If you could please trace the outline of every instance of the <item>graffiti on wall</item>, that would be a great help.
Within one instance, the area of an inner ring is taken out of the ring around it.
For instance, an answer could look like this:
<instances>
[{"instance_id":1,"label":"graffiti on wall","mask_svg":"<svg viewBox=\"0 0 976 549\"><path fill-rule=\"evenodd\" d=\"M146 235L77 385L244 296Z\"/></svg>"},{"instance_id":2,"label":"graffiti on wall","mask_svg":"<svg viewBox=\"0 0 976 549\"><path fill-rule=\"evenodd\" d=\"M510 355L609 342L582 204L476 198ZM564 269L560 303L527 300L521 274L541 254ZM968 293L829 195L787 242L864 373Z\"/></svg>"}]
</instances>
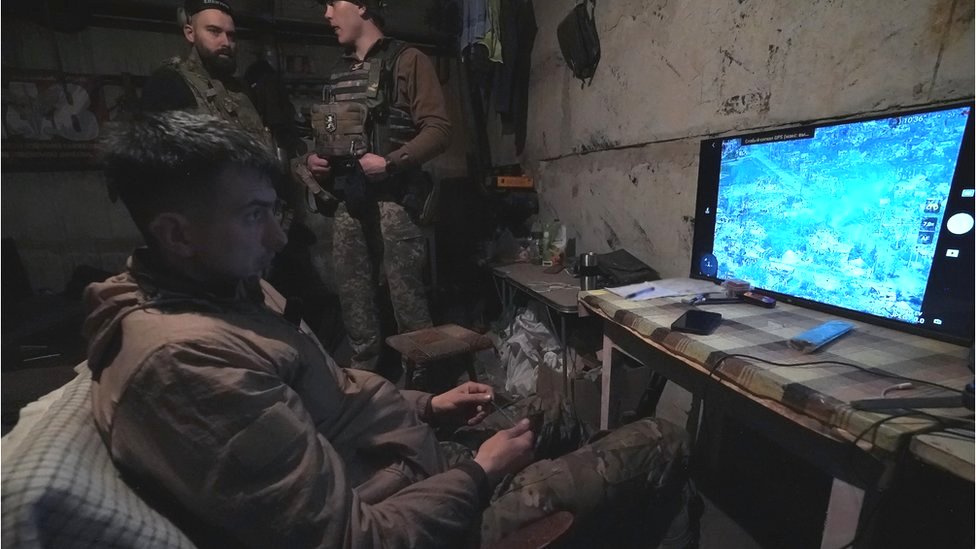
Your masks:
<instances>
[{"instance_id":1,"label":"graffiti on wall","mask_svg":"<svg viewBox=\"0 0 976 549\"><path fill-rule=\"evenodd\" d=\"M64 75L41 71L12 71L4 74L2 96L2 167L4 171L40 171L97 169L100 140L106 124L131 112L137 101L136 78L129 75Z\"/></svg>"}]
</instances>

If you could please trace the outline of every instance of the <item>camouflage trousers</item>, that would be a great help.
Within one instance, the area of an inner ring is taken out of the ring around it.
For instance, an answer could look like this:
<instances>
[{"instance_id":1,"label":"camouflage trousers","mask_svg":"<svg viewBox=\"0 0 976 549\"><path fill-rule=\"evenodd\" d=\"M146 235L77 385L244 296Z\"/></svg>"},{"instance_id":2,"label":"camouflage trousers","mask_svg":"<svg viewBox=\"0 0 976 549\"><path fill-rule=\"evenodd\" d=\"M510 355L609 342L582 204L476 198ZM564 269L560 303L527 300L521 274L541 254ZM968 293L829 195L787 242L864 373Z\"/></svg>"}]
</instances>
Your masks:
<instances>
[{"instance_id":1,"label":"camouflage trousers","mask_svg":"<svg viewBox=\"0 0 976 549\"><path fill-rule=\"evenodd\" d=\"M405 332L432 326L423 280L423 271L426 254L425 241L421 230L400 205L392 202L380 202L359 220L348 213L345 204L340 204L335 214L333 247L336 278L343 319L353 353L351 367L375 371L382 345L381 326L377 303L380 287L387 284L399 332Z\"/></svg>"},{"instance_id":2,"label":"camouflage trousers","mask_svg":"<svg viewBox=\"0 0 976 549\"><path fill-rule=\"evenodd\" d=\"M490 505L482 515L476 539L471 539L469 545L490 546L518 528L559 511L569 511L574 515L576 524L584 523L598 513L646 502L651 493L668 484L673 491L675 484L683 484L683 468L687 455L687 435L683 429L664 420L648 418L628 424L576 450L556 458L539 460L502 482L496 490ZM469 446L447 441L441 445L450 464L474 456ZM539 403L530 398L526 415L518 404L505 410L515 419L528 415L539 408ZM548 434L572 429L549 426L553 410L545 410ZM508 419L498 420L495 413L485 420L501 427L511 427Z\"/></svg>"}]
</instances>

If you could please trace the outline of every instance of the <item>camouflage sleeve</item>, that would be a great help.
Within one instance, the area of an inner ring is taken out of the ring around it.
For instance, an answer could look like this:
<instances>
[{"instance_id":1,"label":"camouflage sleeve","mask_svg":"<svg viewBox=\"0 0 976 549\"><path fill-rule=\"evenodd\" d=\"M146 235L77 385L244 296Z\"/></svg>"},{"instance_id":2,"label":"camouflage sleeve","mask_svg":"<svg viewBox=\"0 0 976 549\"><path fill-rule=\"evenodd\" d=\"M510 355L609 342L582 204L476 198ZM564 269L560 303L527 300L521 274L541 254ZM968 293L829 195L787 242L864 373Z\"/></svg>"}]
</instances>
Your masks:
<instances>
[{"instance_id":1,"label":"camouflage sleeve","mask_svg":"<svg viewBox=\"0 0 976 549\"><path fill-rule=\"evenodd\" d=\"M404 169L421 165L442 153L449 147L451 136L451 124L447 114L446 104L441 86L432 62L428 57L415 48L407 48L400 55L397 65L397 104L407 107L418 130L417 136L390 154Z\"/></svg>"},{"instance_id":2,"label":"camouflage sleeve","mask_svg":"<svg viewBox=\"0 0 976 549\"><path fill-rule=\"evenodd\" d=\"M162 488L184 508L209 525L234 534L243 546L307 548L319 547L358 548L377 547L402 548L454 545L465 535L480 511L478 481L470 470L450 469L415 483L376 503L364 503L347 476L345 462L331 442L318 432L299 396L278 378L262 370L257 358L238 351L187 342L168 344L152 355L134 378L117 411L110 443L113 457L142 479ZM160 390L164 387L180 387L186 390Z\"/></svg>"}]
</instances>

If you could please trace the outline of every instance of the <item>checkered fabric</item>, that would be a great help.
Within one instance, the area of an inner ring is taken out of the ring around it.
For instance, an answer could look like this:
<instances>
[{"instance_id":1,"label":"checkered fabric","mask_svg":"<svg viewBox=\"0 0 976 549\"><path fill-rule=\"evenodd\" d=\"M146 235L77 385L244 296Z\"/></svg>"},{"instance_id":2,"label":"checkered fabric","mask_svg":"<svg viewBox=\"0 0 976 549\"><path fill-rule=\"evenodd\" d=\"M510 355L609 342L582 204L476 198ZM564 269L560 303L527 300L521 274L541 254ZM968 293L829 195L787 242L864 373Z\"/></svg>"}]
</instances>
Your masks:
<instances>
[{"instance_id":1,"label":"checkered fabric","mask_svg":"<svg viewBox=\"0 0 976 549\"><path fill-rule=\"evenodd\" d=\"M190 548L195 547L172 523L149 507L122 481L95 427L90 410L90 370L82 367L79 376L65 386L63 393L40 419L32 432L2 465L2 546L7 547L82 548Z\"/></svg>"},{"instance_id":2,"label":"checkered fabric","mask_svg":"<svg viewBox=\"0 0 976 549\"><path fill-rule=\"evenodd\" d=\"M593 311L621 325L670 352L685 358L704 371L709 371L727 354L745 354L773 361L792 364L828 360L852 363L866 368L933 382L961 389L973 378L967 367L967 348L852 320L853 331L811 354L803 354L787 346L788 339L835 317L830 314L781 303L772 310L745 304L703 306L699 309L722 313L724 321L713 335L703 336L671 331L669 326L691 306L680 302L680 298L665 298L642 301L630 301L603 290L580 293L580 301ZM736 385L759 398L775 401L828 427L822 432L834 432L831 428L840 429L856 437L886 415L853 410L848 403L854 400L881 397L883 390L901 381L841 365L778 367L735 356L722 361L715 375ZM929 425L929 421L916 418L899 418L883 425L865 439L881 450L895 451L900 436ZM897 393L898 397L946 395L940 388L921 387Z\"/></svg>"},{"instance_id":3,"label":"checkered fabric","mask_svg":"<svg viewBox=\"0 0 976 549\"><path fill-rule=\"evenodd\" d=\"M386 341L388 345L416 364L420 364L489 348L493 345L488 338L465 328L452 324L447 324L388 337Z\"/></svg>"}]
</instances>

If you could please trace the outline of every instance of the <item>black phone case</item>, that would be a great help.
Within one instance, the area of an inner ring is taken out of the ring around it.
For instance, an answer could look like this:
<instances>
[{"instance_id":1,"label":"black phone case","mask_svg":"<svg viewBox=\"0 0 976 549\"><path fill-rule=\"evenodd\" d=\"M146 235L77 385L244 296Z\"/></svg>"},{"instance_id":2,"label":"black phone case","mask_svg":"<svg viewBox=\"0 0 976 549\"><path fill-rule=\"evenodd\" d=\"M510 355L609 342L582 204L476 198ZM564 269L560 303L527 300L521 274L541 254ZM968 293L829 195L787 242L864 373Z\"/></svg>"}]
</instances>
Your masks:
<instances>
[{"instance_id":1,"label":"black phone case","mask_svg":"<svg viewBox=\"0 0 976 549\"><path fill-rule=\"evenodd\" d=\"M713 313L705 311L693 310L689 310L671 324L671 330L700 335L708 335L714 332L722 322L722 315L718 313Z\"/></svg>"}]
</instances>

